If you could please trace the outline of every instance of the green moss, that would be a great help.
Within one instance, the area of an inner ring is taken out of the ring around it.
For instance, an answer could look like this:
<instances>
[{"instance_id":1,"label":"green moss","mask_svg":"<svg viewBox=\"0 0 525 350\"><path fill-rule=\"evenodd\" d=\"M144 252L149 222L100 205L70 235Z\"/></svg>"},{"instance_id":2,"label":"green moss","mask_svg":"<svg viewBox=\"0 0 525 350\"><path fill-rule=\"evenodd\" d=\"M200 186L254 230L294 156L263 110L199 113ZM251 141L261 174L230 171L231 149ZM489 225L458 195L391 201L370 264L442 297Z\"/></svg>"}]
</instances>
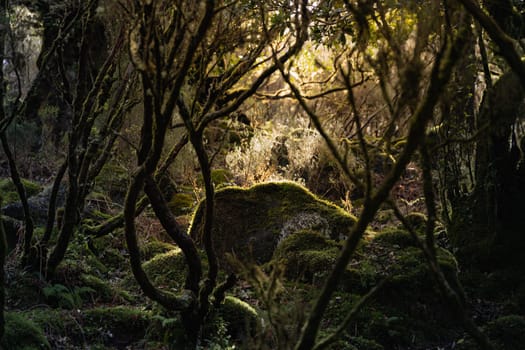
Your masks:
<instances>
[{"instance_id":1,"label":"green moss","mask_svg":"<svg viewBox=\"0 0 525 350\"><path fill-rule=\"evenodd\" d=\"M144 261L150 260L156 256L156 255L166 253L173 250L178 248L175 245L157 240L153 240L148 242L140 247L141 256Z\"/></svg>"},{"instance_id":2,"label":"green moss","mask_svg":"<svg viewBox=\"0 0 525 350\"><path fill-rule=\"evenodd\" d=\"M271 182L253 186L246 189L238 187L227 187L217 191L215 197L216 215L213 230L214 243L220 259L224 254L233 252L240 259L252 259L259 264L269 261L278 242L287 236L300 230L309 229L315 230L334 239L344 238L356 221L354 217L332 203L320 199L303 187L295 183L289 182ZM196 209L192 223L189 230L191 236L199 243L201 236L204 206L202 201Z\"/></svg>"},{"instance_id":3,"label":"green moss","mask_svg":"<svg viewBox=\"0 0 525 350\"><path fill-rule=\"evenodd\" d=\"M406 219L415 230L420 231L424 231L426 227L427 222L427 218L425 214L418 212L410 212L406 217Z\"/></svg>"},{"instance_id":4,"label":"green moss","mask_svg":"<svg viewBox=\"0 0 525 350\"><path fill-rule=\"evenodd\" d=\"M176 248L168 252L156 255L150 260L143 264L144 271L146 272L154 284L160 287L168 288L174 291L180 291L184 284L187 273L187 266L184 255L180 249Z\"/></svg>"},{"instance_id":5,"label":"green moss","mask_svg":"<svg viewBox=\"0 0 525 350\"><path fill-rule=\"evenodd\" d=\"M189 213L193 209L194 205L194 198L192 194L186 193L175 193L169 201L168 205L173 214L177 216Z\"/></svg>"},{"instance_id":6,"label":"green moss","mask_svg":"<svg viewBox=\"0 0 525 350\"><path fill-rule=\"evenodd\" d=\"M57 345L56 342L67 340L67 345L71 346L77 343L79 348L84 344L85 340L83 327L73 315L68 311L58 309L40 308L35 308L24 313L24 316L42 328L46 335L47 335L52 348L61 348L62 343Z\"/></svg>"},{"instance_id":7,"label":"green moss","mask_svg":"<svg viewBox=\"0 0 525 350\"><path fill-rule=\"evenodd\" d=\"M347 267L342 277L341 289L347 291L364 294L384 277L379 268L375 263L365 259L354 263Z\"/></svg>"},{"instance_id":8,"label":"green moss","mask_svg":"<svg viewBox=\"0 0 525 350\"><path fill-rule=\"evenodd\" d=\"M129 263L122 251L127 251L121 235L115 234L110 234L94 239L92 243L95 249L98 260L105 266L111 270L118 269L122 269L123 266L128 266Z\"/></svg>"},{"instance_id":9,"label":"green moss","mask_svg":"<svg viewBox=\"0 0 525 350\"><path fill-rule=\"evenodd\" d=\"M408 286L420 288L427 288L433 285L433 281L426 261L422 252L419 248L411 247L406 247L404 250L398 251L395 257L395 264L392 264L390 271L392 275L391 283L400 286ZM444 273L448 276L450 281L457 272L457 262L454 256L449 252L443 249L438 248L437 252L438 262Z\"/></svg>"},{"instance_id":10,"label":"green moss","mask_svg":"<svg viewBox=\"0 0 525 350\"><path fill-rule=\"evenodd\" d=\"M8 281L5 291L6 293L6 299L10 301L13 305L17 305L17 307L23 307L23 308L32 306L35 302L39 302L43 299L41 294L42 282L41 278L37 275L23 271L15 271Z\"/></svg>"},{"instance_id":11,"label":"green moss","mask_svg":"<svg viewBox=\"0 0 525 350\"><path fill-rule=\"evenodd\" d=\"M389 210L379 210L376 215L375 220L377 222L382 224L386 224L392 221L395 217L395 216L392 209L387 209Z\"/></svg>"},{"instance_id":12,"label":"green moss","mask_svg":"<svg viewBox=\"0 0 525 350\"><path fill-rule=\"evenodd\" d=\"M413 238L407 231L403 229L393 228L386 228L380 232L375 235L372 240L381 244L395 245L401 248L410 247L415 247L416 245Z\"/></svg>"},{"instance_id":13,"label":"green moss","mask_svg":"<svg viewBox=\"0 0 525 350\"><path fill-rule=\"evenodd\" d=\"M93 290L92 297L95 299L99 299L102 301L111 301L115 298L116 294L115 292L109 284L109 283L96 276L89 274L82 274L80 278L83 285Z\"/></svg>"},{"instance_id":14,"label":"green moss","mask_svg":"<svg viewBox=\"0 0 525 350\"><path fill-rule=\"evenodd\" d=\"M311 283L317 276L326 274L334 264L340 252L340 245L320 234L314 231L308 230L303 230L290 235L281 241L274 253L273 260L277 260L284 265L286 278L294 279L301 278Z\"/></svg>"},{"instance_id":15,"label":"green moss","mask_svg":"<svg viewBox=\"0 0 525 350\"><path fill-rule=\"evenodd\" d=\"M234 339L239 340L244 338L249 335L253 335L258 327L259 318L256 310L247 303L233 296L226 296L222 305L220 306L218 314L226 323L228 334Z\"/></svg>"},{"instance_id":16,"label":"green moss","mask_svg":"<svg viewBox=\"0 0 525 350\"><path fill-rule=\"evenodd\" d=\"M51 349L51 347L43 331L39 326L22 315L22 314L14 312L6 312L5 317L6 325L5 334L0 344L1 344L3 349L16 350L28 350Z\"/></svg>"},{"instance_id":17,"label":"green moss","mask_svg":"<svg viewBox=\"0 0 525 350\"><path fill-rule=\"evenodd\" d=\"M124 198L126 192L129 179L129 170L125 168L117 162L113 161L114 162L107 162L104 166L99 174L96 179L95 191L99 192L106 193L112 198Z\"/></svg>"},{"instance_id":18,"label":"green moss","mask_svg":"<svg viewBox=\"0 0 525 350\"><path fill-rule=\"evenodd\" d=\"M57 268L54 277L56 282L70 285L73 284L80 285L81 283L80 277L84 274L91 274L98 275L107 272L107 267L97 258L89 248L86 242L78 235L69 245L63 261L61 263Z\"/></svg>"},{"instance_id":19,"label":"green moss","mask_svg":"<svg viewBox=\"0 0 525 350\"><path fill-rule=\"evenodd\" d=\"M230 183L233 176L232 175L230 171L226 169L213 169L211 173L212 182L213 182L215 186L220 186L226 183Z\"/></svg>"},{"instance_id":20,"label":"green moss","mask_svg":"<svg viewBox=\"0 0 525 350\"><path fill-rule=\"evenodd\" d=\"M339 325L357 302L359 301L360 297L359 295L337 291L334 296L329 303L324 315L324 320L329 330L333 329Z\"/></svg>"},{"instance_id":21,"label":"green moss","mask_svg":"<svg viewBox=\"0 0 525 350\"><path fill-rule=\"evenodd\" d=\"M136 307L117 306L115 307L103 307L86 310L84 314L84 327L86 332L89 337L94 339L102 337L105 343L125 344L129 344L139 340L143 339L152 320L152 313Z\"/></svg>"},{"instance_id":22,"label":"green moss","mask_svg":"<svg viewBox=\"0 0 525 350\"><path fill-rule=\"evenodd\" d=\"M0 180L0 196L2 199L2 205L8 204L10 203L19 201L19 197L15 186L10 178L5 178ZM39 193L43 188L38 184L29 180L23 179L21 180L26 192L26 195L29 197L33 196Z\"/></svg>"},{"instance_id":23,"label":"green moss","mask_svg":"<svg viewBox=\"0 0 525 350\"><path fill-rule=\"evenodd\" d=\"M384 347L376 342L376 341L368 339L361 337L352 337L349 339L349 343L353 345L356 349L361 350L382 350L385 348Z\"/></svg>"}]
</instances>

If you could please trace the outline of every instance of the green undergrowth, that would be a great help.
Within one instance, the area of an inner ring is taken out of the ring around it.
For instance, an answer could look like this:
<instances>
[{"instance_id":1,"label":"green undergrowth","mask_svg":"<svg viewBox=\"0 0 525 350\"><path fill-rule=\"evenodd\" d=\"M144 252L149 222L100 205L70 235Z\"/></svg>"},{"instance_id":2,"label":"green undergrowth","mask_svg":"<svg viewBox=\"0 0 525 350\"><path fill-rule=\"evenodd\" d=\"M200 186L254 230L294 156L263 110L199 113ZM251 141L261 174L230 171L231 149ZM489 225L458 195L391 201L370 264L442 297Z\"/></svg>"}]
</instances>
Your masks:
<instances>
[{"instance_id":1,"label":"green undergrowth","mask_svg":"<svg viewBox=\"0 0 525 350\"><path fill-rule=\"evenodd\" d=\"M482 330L489 338L497 350L522 350L525 343L525 318L520 315L506 315L489 322L484 326ZM463 338L459 339L457 349L460 350L475 350L479 348L477 344L468 335Z\"/></svg>"},{"instance_id":2,"label":"green undergrowth","mask_svg":"<svg viewBox=\"0 0 525 350\"><path fill-rule=\"evenodd\" d=\"M347 234L355 219L336 206L318 198L293 183L270 183L246 189L228 187L217 192L216 225L221 264L225 264L227 253L236 253L229 261L240 279L219 307L212 307L201 333L200 349L263 349L292 348L299 337L302 325L343 248L342 234ZM79 233L75 235L64 260L52 281L47 281L37 273L23 272L9 265L7 283L8 331L2 347L10 349L183 349L187 344L186 333L182 325L180 313L167 311L144 296L131 273L127 249L122 230L109 235L88 240ZM472 350L477 348L461 327L457 317L444 301L428 267L424 254L407 231L393 224L376 232L367 232L341 277L321 322L319 340L331 334L365 294L382 281L384 285L366 305L354 315L346 330L328 349L354 350L431 349L445 348L454 342L460 350ZM517 277L523 270L461 271L454 255L444 248L436 247L439 265L450 285L460 293L459 278L464 283L479 325L500 349L519 349L524 342L525 279ZM140 251L143 269L156 287L166 292L177 294L183 289L187 273L186 260L181 250L174 244L162 241L162 236L140 237ZM417 214L408 218L423 240L424 215ZM203 203L196 211L191 234L197 236ZM204 252L199 250L205 277L208 265ZM485 300L491 300L490 313L483 309ZM219 282L225 278L220 271ZM259 259L265 264L254 264Z\"/></svg>"},{"instance_id":3,"label":"green undergrowth","mask_svg":"<svg viewBox=\"0 0 525 350\"><path fill-rule=\"evenodd\" d=\"M341 245L323 235L311 230L304 230L290 235L281 241L274 253L273 259L284 265L286 278L294 280L298 279L304 282L313 282L322 278L328 272L330 267L333 266L340 252Z\"/></svg>"},{"instance_id":4,"label":"green undergrowth","mask_svg":"<svg viewBox=\"0 0 525 350\"><path fill-rule=\"evenodd\" d=\"M0 343L2 349L17 350L51 350L52 348L47 339L42 328L22 314L14 312L6 312L5 317L6 327L4 336Z\"/></svg>"},{"instance_id":5,"label":"green undergrowth","mask_svg":"<svg viewBox=\"0 0 525 350\"><path fill-rule=\"evenodd\" d=\"M143 261L147 261L155 257L160 254L167 253L178 248L173 244L157 240L153 240L148 242L141 247L140 248L141 257Z\"/></svg>"},{"instance_id":6,"label":"green undergrowth","mask_svg":"<svg viewBox=\"0 0 525 350\"><path fill-rule=\"evenodd\" d=\"M191 212L195 204L194 197L192 193L175 193L171 198L168 205L173 214L177 216L187 214Z\"/></svg>"},{"instance_id":7,"label":"green undergrowth","mask_svg":"<svg viewBox=\"0 0 525 350\"><path fill-rule=\"evenodd\" d=\"M256 332L259 328L259 316L256 310L249 304L233 296L226 296L224 301L217 311L217 317L220 317L225 323L228 335L235 341L242 341L256 334Z\"/></svg>"},{"instance_id":8,"label":"green undergrowth","mask_svg":"<svg viewBox=\"0 0 525 350\"><path fill-rule=\"evenodd\" d=\"M2 205L4 205L15 202L19 201L19 197L16 188L11 179L5 178L0 180L0 198L2 198ZM29 197L33 196L37 194L42 190L42 186L36 183L26 179L21 180L26 192L26 195Z\"/></svg>"},{"instance_id":9,"label":"green undergrowth","mask_svg":"<svg viewBox=\"0 0 525 350\"><path fill-rule=\"evenodd\" d=\"M187 268L184 256L180 249L176 248L164 253L158 254L148 261L143 264L144 270L151 280L156 286L170 290L174 292L180 292L182 290L187 272ZM132 283L135 281L129 281Z\"/></svg>"},{"instance_id":10,"label":"green undergrowth","mask_svg":"<svg viewBox=\"0 0 525 350\"><path fill-rule=\"evenodd\" d=\"M367 345L352 343L352 337L347 336L345 341L348 346L341 349L357 349L406 348L410 346L427 343L439 345L456 336L458 323L449 319L454 319L453 314L444 302L432 277L422 251L418 248L409 233L399 228L388 228L372 236L366 238L359 246L341 279L336 296L331 301L323 322L322 333L329 334L342 320L362 296L381 281L386 279L386 283L371 302L359 313L349 327L352 331L352 335L363 341L371 341ZM274 260L283 266L284 276L298 285L298 281L321 289L329 269L333 266L341 251L341 244L313 230L303 230L289 236L281 241L274 254ZM452 286L458 288L457 272L458 266L454 256L445 249L437 248L439 265Z\"/></svg>"}]
</instances>

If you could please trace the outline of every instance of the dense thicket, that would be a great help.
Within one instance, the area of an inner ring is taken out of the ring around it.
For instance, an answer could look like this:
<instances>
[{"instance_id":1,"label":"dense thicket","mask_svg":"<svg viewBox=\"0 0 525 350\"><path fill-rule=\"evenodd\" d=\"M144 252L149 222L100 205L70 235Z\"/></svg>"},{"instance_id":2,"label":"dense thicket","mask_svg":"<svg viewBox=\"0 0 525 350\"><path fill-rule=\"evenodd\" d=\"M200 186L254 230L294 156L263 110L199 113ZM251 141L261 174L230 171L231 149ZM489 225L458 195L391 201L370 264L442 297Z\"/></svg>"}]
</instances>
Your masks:
<instances>
[{"instance_id":1,"label":"dense thicket","mask_svg":"<svg viewBox=\"0 0 525 350\"><path fill-rule=\"evenodd\" d=\"M93 256L103 256L96 243L114 236L121 245L137 289L167 312L180 316L185 348L201 346L213 318L241 277L257 286L259 302L266 304L272 335L250 337L280 348L317 349L327 347L343 335L363 304L378 293L379 286L361 296L352 312L326 334L323 321L361 246L374 231L401 224L425 260L436 287L465 330L483 350L495 348L473 319L466 294L455 274L444 268L442 247L455 251L463 266L488 272L496 267L513 268L521 264L523 212L525 134L522 121L525 75L520 44L524 31L521 1L421 1L417 2L364 0L294 1L223 0L191 1L37 1L1 1L0 51L4 60L0 72L0 140L2 144L2 177L9 178L13 188L1 192L18 194L2 209L7 221L24 233L7 261L16 261L16 270L37 274L45 284L60 285L68 277L69 261L84 243ZM216 219L216 212L235 222L216 196L218 187L236 185L242 187L275 180L296 181L357 217L339 231L338 244L316 236L332 221L307 205L301 193L305 213L290 214L291 203L251 197L242 200L260 216L277 215L280 219L268 218L264 227L254 226L247 243L267 236L268 258L284 239L304 231L322 246L338 247L303 318L294 320L297 330L289 332L271 318L280 276L278 264L262 268L215 250L214 236L226 218ZM145 241L153 232L178 248L184 281L178 288L169 288L151 273ZM48 188L32 198L28 179ZM60 289L42 289L46 297L59 295ZM197 207L192 228L185 223ZM7 235L16 246L17 229Z\"/></svg>"}]
</instances>

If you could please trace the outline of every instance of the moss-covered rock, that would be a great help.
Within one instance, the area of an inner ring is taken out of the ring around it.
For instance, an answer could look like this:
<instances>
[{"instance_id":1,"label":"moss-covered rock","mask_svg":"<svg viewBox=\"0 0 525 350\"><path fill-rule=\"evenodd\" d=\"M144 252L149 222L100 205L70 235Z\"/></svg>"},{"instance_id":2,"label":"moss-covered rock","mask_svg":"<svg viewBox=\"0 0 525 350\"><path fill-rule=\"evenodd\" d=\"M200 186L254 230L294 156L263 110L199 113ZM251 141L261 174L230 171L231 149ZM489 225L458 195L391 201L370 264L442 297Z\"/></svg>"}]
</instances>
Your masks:
<instances>
[{"instance_id":1,"label":"moss-covered rock","mask_svg":"<svg viewBox=\"0 0 525 350\"><path fill-rule=\"evenodd\" d=\"M94 339L98 338L105 343L118 346L127 345L138 341L144 338L151 323L153 316L151 312L135 307L117 306L115 307L103 307L86 310L83 316L84 328L88 336Z\"/></svg>"},{"instance_id":2,"label":"moss-covered rock","mask_svg":"<svg viewBox=\"0 0 525 350\"><path fill-rule=\"evenodd\" d=\"M427 217L425 214L418 212L410 212L406 217L406 219L411 226L416 230L421 231L425 230L427 222Z\"/></svg>"},{"instance_id":3,"label":"moss-covered rock","mask_svg":"<svg viewBox=\"0 0 525 350\"><path fill-rule=\"evenodd\" d=\"M406 230L398 228L386 228L377 234L373 237L373 241L381 244L386 245L396 246L400 248L411 247L415 247L416 244L413 238Z\"/></svg>"},{"instance_id":4,"label":"moss-covered rock","mask_svg":"<svg viewBox=\"0 0 525 350\"><path fill-rule=\"evenodd\" d=\"M183 215L189 213L193 209L194 205L194 198L192 194L188 193L175 193L171 198L168 204L169 208L176 216Z\"/></svg>"},{"instance_id":5,"label":"moss-covered rock","mask_svg":"<svg viewBox=\"0 0 525 350\"><path fill-rule=\"evenodd\" d=\"M184 255L180 249L176 248L165 253L155 255L152 259L144 263L143 266L144 270L156 286L169 289L172 291L182 291L187 273L187 266Z\"/></svg>"},{"instance_id":6,"label":"moss-covered rock","mask_svg":"<svg viewBox=\"0 0 525 350\"><path fill-rule=\"evenodd\" d=\"M64 310L36 307L24 313L24 317L30 320L43 330L47 337L52 349L62 349L83 348L87 347L84 329L82 323L78 318L82 315L77 311L72 312Z\"/></svg>"},{"instance_id":7,"label":"moss-covered rock","mask_svg":"<svg viewBox=\"0 0 525 350\"><path fill-rule=\"evenodd\" d=\"M102 169L99 175L97 176L95 190L104 193L108 194L112 199L119 202L123 200L125 196L128 184L129 178L129 169L127 169L120 164L114 162L107 162Z\"/></svg>"},{"instance_id":8,"label":"moss-covered rock","mask_svg":"<svg viewBox=\"0 0 525 350\"><path fill-rule=\"evenodd\" d=\"M3 205L19 201L19 197L15 186L10 178L0 179L0 196L2 199L2 205ZM42 186L36 183L26 179L21 179L22 183L25 189L27 197L31 197L37 194L42 190Z\"/></svg>"},{"instance_id":9,"label":"moss-covered rock","mask_svg":"<svg viewBox=\"0 0 525 350\"><path fill-rule=\"evenodd\" d=\"M169 252L177 248L175 245L157 240L153 240L148 242L140 247L141 258L145 261L147 261L153 258L157 255Z\"/></svg>"},{"instance_id":10,"label":"moss-covered rock","mask_svg":"<svg viewBox=\"0 0 525 350\"><path fill-rule=\"evenodd\" d=\"M17 350L37 350L52 349L43 331L39 326L22 315L22 314L14 312L7 312L5 315L6 327L4 336L0 343L2 349Z\"/></svg>"},{"instance_id":11,"label":"moss-covered rock","mask_svg":"<svg viewBox=\"0 0 525 350\"><path fill-rule=\"evenodd\" d=\"M217 191L215 199L216 214L213 229L214 242L220 261L224 261L223 257L227 253L232 253L241 259L251 259L258 263L263 263L270 260L279 241L300 230L311 229L333 239L338 239L346 236L356 219L334 204L318 198L303 187L291 182L278 182L259 184L247 189L236 187L228 187ZM204 201L197 207L189 233L197 242L201 242L204 206Z\"/></svg>"},{"instance_id":12,"label":"moss-covered rock","mask_svg":"<svg viewBox=\"0 0 525 350\"><path fill-rule=\"evenodd\" d=\"M90 288L93 292L89 294L93 300L98 301L104 301L108 302L114 300L117 296L118 293L111 287L109 283L94 275L90 274L82 274L80 278L84 287Z\"/></svg>"},{"instance_id":13,"label":"moss-covered rock","mask_svg":"<svg viewBox=\"0 0 525 350\"><path fill-rule=\"evenodd\" d=\"M338 325L344 317L360 298L383 279L388 277L387 282L368 305L358 313L352 326L353 334L373 341L370 346L371 349L418 348L434 343L437 348L455 336L454 328L458 327L454 315L443 299L433 278L423 253L416 245L412 238L405 230L390 228L377 234L367 237L356 251L341 280L338 291L329 306L323 323L328 331ZM437 247L438 259L440 266L453 286L457 288L457 263L452 253ZM368 345L349 342L346 338L347 343L358 349L368 349ZM314 245L315 249L327 249L319 245ZM288 253L291 257L296 253Z\"/></svg>"},{"instance_id":14,"label":"moss-covered rock","mask_svg":"<svg viewBox=\"0 0 525 350\"><path fill-rule=\"evenodd\" d=\"M401 287L419 288L416 290L421 290L421 288L434 288L433 280L423 253L419 248L411 247L407 247L395 254L394 263L390 266L391 280L390 285L398 285ZM457 273L457 263L454 256L448 251L439 248L437 249L438 263L445 274L450 280L454 279Z\"/></svg>"},{"instance_id":15,"label":"moss-covered rock","mask_svg":"<svg viewBox=\"0 0 525 350\"><path fill-rule=\"evenodd\" d=\"M247 336L254 335L258 327L259 318L256 310L247 303L233 296L226 296L224 301L220 307L218 313L219 316L225 321L228 333L232 338L234 340L238 341L243 339Z\"/></svg>"},{"instance_id":16,"label":"moss-covered rock","mask_svg":"<svg viewBox=\"0 0 525 350\"><path fill-rule=\"evenodd\" d=\"M121 232L98 237L92 240L92 246L99 261L110 270L121 269L129 264L127 256L127 248L123 241Z\"/></svg>"},{"instance_id":17,"label":"moss-covered rock","mask_svg":"<svg viewBox=\"0 0 525 350\"><path fill-rule=\"evenodd\" d=\"M52 186L48 186L41 190L40 185L33 184L33 189L30 194L28 201L29 208L33 219L36 225L43 225L46 223L49 200L52 190ZM17 196L16 200L2 207L2 214L6 215L19 220L23 220L24 218L23 207ZM57 196L57 206L62 206L65 200L66 192L65 186L62 186L59 190ZM28 183L25 182L27 189Z\"/></svg>"},{"instance_id":18,"label":"moss-covered rock","mask_svg":"<svg viewBox=\"0 0 525 350\"><path fill-rule=\"evenodd\" d=\"M281 241L277 247L274 253L273 259L283 264L286 277L290 279L301 279L307 282L313 282L315 277L319 277L328 273L338 257L340 250L339 244L323 235L311 230L302 230L288 236Z\"/></svg>"}]
</instances>

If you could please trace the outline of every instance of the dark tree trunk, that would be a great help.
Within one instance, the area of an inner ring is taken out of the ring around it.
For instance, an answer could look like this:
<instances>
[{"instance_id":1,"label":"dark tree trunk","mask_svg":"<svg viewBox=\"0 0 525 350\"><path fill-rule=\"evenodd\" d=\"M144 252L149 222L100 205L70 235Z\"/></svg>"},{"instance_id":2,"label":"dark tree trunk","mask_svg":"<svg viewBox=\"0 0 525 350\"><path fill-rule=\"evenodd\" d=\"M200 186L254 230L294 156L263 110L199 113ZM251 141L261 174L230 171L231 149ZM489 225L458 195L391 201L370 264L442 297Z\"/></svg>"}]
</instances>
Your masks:
<instances>
[{"instance_id":1,"label":"dark tree trunk","mask_svg":"<svg viewBox=\"0 0 525 350\"><path fill-rule=\"evenodd\" d=\"M525 222L522 214L525 210L525 204L520 198L525 191L525 177L520 174L520 153L513 131L513 126L519 116L525 94L519 79L512 71L502 76L487 93L482 103L478 120L478 140L476 145L475 184L473 191L455 204L450 231L453 242L460 250L460 255L473 261L495 258L502 262L502 257L508 258L520 251L516 245L525 247L525 239L520 232Z\"/></svg>"},{"instance_id":2,"label":"dark tree trunk","mask_svg":"<svg viewBox=\"0 0 525 350\"><path fill-rule=\"evenodd\" d=\"M7 251L7 246L5 233L4 229L3 224L0 216L0 340L2 339L5 331L5 320L4 316L5 300L5 273L4 268Z\"/></svg>"}]
</instances>

